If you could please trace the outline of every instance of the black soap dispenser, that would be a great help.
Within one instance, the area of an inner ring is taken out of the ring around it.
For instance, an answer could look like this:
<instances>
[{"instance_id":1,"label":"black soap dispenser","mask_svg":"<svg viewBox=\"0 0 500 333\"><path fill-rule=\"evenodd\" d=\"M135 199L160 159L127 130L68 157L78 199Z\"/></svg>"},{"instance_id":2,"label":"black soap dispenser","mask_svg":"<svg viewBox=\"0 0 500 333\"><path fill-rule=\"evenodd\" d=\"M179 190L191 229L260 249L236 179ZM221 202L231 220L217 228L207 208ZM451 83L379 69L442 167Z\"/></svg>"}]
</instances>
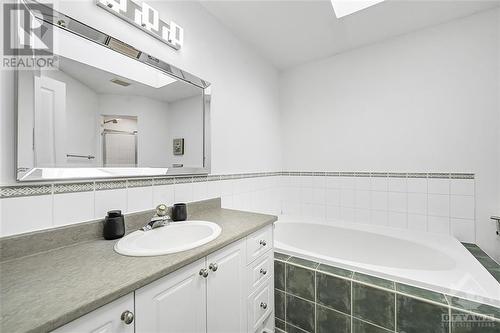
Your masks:
<instances>
[{"instance_id":1,"label":"black soap dispenser","mask_svg":"<svg viewBox=\"0 0 500 333\"><path fill-rule=\"evenodd\" d=\"M112 240L120 238L124 236L125 232L124 216L122 215L121 210L112 210L107 213L104 221L103 232L103 237L107 240Z\"/></svg>"}]
</instances>

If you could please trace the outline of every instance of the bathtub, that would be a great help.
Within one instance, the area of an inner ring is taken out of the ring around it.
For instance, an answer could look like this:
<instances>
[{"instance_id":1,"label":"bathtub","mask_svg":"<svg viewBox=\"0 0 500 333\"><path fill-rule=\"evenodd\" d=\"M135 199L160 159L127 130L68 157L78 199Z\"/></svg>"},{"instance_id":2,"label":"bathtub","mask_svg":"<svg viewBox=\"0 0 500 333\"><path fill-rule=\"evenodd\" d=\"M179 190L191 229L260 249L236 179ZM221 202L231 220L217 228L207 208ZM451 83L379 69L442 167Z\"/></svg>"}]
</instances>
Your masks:
<instances>
[{"instance_id":1,"label":"bathtub","mask_svg":"<svg viewBox=\"0 0 500 333\"><path fill-rule=\"evenodd\" d=\"M450 236L375 226L337 222L333 223L307 221L290 217L282 216L275 225L275 250L290 255L387 279L496 306L500 306L500 285L488 272L464 247L460 242Z\"/></svg>"}]
</instances>

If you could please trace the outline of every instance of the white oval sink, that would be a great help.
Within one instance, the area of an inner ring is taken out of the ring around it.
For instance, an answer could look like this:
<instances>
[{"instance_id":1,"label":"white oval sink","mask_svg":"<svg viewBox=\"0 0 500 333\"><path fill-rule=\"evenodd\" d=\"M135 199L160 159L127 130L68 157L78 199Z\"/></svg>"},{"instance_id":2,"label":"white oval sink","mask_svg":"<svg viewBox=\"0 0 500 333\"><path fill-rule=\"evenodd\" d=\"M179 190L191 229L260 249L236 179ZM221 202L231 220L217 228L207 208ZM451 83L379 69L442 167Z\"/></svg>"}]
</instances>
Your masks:
<instances>
[{"instance_id":1,"label":"white oval sink","mask_svg":"<svg viewBox=\"0 0 500 333\"><path fill-rule=\"evenodd\" d=\"M213 240L219 236L221 232L220 226L215 223L206 221L186 221L184 222L173 222L168 225L147 231L140 230L133 232L119 240L114 247L115 251L121 254L131 256L152 256L170 254L188 250L205 244Z\"/></svg>"}]
</instances>

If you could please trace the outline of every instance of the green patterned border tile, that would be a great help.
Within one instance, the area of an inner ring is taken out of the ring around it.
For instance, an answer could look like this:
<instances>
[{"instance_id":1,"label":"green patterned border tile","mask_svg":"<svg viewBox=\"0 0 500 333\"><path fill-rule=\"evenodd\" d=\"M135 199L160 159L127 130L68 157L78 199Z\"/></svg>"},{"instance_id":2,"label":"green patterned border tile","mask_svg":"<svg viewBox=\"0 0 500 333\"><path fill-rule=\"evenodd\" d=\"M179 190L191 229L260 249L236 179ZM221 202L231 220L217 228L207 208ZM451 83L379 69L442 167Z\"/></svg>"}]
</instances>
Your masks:
<instances>
[{"instance_id":1,"label":"green patterned border tile","mask_svg":"<svg viewBox=\"0 0 500 333\"><path fill-rule=\"evenodd\" d=\"M374 172L370 173L371 177L379 177L384 178L388 177L388 173L384 172Z\"/></svg>"},{"instance_id":2,"label":"green patterned border tile","mask_svg":"<svg viewBox=\"0 0 500 333\"><path fill-rule=\"evenodd\" d=\"M451 174L449 173L429 173L428 176L428 178L436 178L445 179L449 179Z\"/></svg>"},{"instance_id":3,"label":"green patterned border tile","mask_svg":"<svg viewBox=\"0 0 500 333\"><path fill-rule=\"evenodd\" d=\"M400 173L390 172L392 173L388 173L388 177L393 178L407 178L407 173Z\"/></svg>"},{"instance_id":4,"label":"green patterned border tile","mask_svg":"<svg viewBox=\"0 0 500 333\"><path fill-rule=\"evenodd\" d=\"M175 177L174 180L175 184L181 184L192 183L193 181L192 177Z\"/></svg>"},{"instance_id":5,"label":"green patterned border tile","mask_svg":"<svg viewBox=\"0 0 500 333\"><path fill-rule=\"evenodd\" d=\"M339 172L339 176L344 177L354 177L356 176L356 172Z\"/></svg>"},{"instance_id":6,"label":"green patterned border tile","mask_svg":"<svg viewBox=\"0 0 500 333\"><path fill-rule=\"evenodd\" d=\"M428 178L428 174L426 173L408 173L407 177L410 178Z\"/></svg>"},{"instance_id":7,"label":"green patterned border tile","mask_svg":"<svg viewBox=\"0 0 500 333\"><path fill-rule=\"evenodd\" d=\"M222 178L218 175L208 175L207 177L207 181L218 181Z\"/></svg>"},{"instance_id":8,"label":"green patterned border tile","mask_svg":"<svg viewBox=\"0 0 500 333\"><path fill-rule=\"evenodd\" d=\"M17 197L30 196L34 196L52 194L52 185L31 185L29 186L12 186L0 187L0 198Z\"/></svg>"},{"instance_id":9,"label":"green patterned border tile","mask_svg":"<svg viewBox=\"0 0 500 333\"><path fill-rule=\"evenodd\" d=\"M54 194L62 193L66 193L85 192L94 191L94 183L92 182L83 182L79 183L74 183L58 184L54 184L53 191Z\"/></svg>"},{"instance_id":10,"label":"green patterned border tile","mask_svg":"<svg viewBox=\"0 0 500 333\"><path fill-rule=\"evenodd\" d=\"M340 175L340 173L338 172L326 172L326 176L333 177L339 177Z\"/></svg>"},{"instance_id":11,"label":"green patterned border tile","mask_svg":"<svg viewBox=\"0 0 500 333\"><path fill-rule=\"evenodd\" d=\"M118 181L103 181L95 182L95 190L99 191L100 190L122 189L123 189L127 187L127 181L125 180L120 180Z\"/></svg>"},{"instance_id":12,"label":"green patterned border tile","mask_svg":"<svg viewBox=\"0 0 500 333\"><path fill-rule=\"evenodd\" d=\"M472 173L451 173L451 175L450 175L452 179L474 179L475 175Z\"/></svg>"},{"instance_id":13,"label":"green patterned border tile","mask_svg":"<svg viewBox=\"0 0 500 333\"><path fill-rule=\"evenodd\" d=\"M193 176L192 178L192 182L195 183L203 182L207 182L208 177L205 175L203 176Z\"/></svg>"},{"instance_id":14,"label":"green patterned border tile","mask_svg":"<svg viewBox=\"0 0 500 333\"><path fill-rule=\"evenodd\" d=\"M153 180L151 179L137 179L135 180L128 180L127 183L127 187L131 188L140 187L145 187L152 186L153 184Z\"/></svg>"},{"instance_id":15,"label":"green patterned border tile","mask_svg":"<svg viewBox=\"0 0 500 333\"><path fill-rule=\"evenodd\" d=\"M371 173L370 175L370 172L356 172L355 175L357 177L370 177Z\"/></svg>"},{"instance_id":16,"label":"green patterned border tile","mask_svg":"<svg viewBox=\"0 0 500 333\"><path fill-rule=\"evenodd\" d=\"M394 282L392 281L377 277L357 272L354 272L353 279L354 281L359 282L387 289L394 290L395 290Z\"/></svg>"},{"instance_id":17,"label":"green patterned border tile","mask_svg":"<svg viewBox=\"0 0 500 333\"><path fill-rule=\"evenodd\" d=\"M153 181L153 185L170 185L174 184L174 178L172 177L165 177L161 178L154 178Z\"/></svg>"},{"instance_id":18,"label":"green patterned border tile","mask_svg":"<svg viewBox=\"0 0 500 333\"><path fill-rule=\"evenodd\" d=\"M445 305L448 305L448 302L444 294L421 288L405 284L400 283L396 283L396 291L411 296L413 296L431 301Z\"/></svg>"}]
</instances>

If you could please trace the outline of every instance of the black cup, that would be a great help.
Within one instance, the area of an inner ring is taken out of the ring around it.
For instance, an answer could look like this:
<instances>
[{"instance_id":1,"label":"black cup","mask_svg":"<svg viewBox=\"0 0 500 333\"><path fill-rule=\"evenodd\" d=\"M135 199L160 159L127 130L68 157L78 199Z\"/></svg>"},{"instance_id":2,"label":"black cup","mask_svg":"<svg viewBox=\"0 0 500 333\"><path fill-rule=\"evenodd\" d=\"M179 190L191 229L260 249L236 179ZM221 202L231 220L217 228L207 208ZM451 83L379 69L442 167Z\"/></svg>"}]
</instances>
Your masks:
<instances>
[{"instance_id":1,"label":"black cup","mask_svg":"<svg viewBox=\"0 0 500 333\"><path fill-rule=\"evenodd\" d=\"M176 203L178 204L174 204L172 208L172 220L175 221L185 221L187 218L187 207L185 203Z\"/></svg>"},{"instance_id":2,"label":"black cup","mask_svg":"<svg viewBox=\"0 0 500 333\"><path fill-rule=\"evenodd\" d=\"M107 240L111 240L120 238L124 236L125 232L124 217L120 210L113 210L108 212L106 217L105 217L103 229L103 237Z\"/></svg>"}]
</instances>

